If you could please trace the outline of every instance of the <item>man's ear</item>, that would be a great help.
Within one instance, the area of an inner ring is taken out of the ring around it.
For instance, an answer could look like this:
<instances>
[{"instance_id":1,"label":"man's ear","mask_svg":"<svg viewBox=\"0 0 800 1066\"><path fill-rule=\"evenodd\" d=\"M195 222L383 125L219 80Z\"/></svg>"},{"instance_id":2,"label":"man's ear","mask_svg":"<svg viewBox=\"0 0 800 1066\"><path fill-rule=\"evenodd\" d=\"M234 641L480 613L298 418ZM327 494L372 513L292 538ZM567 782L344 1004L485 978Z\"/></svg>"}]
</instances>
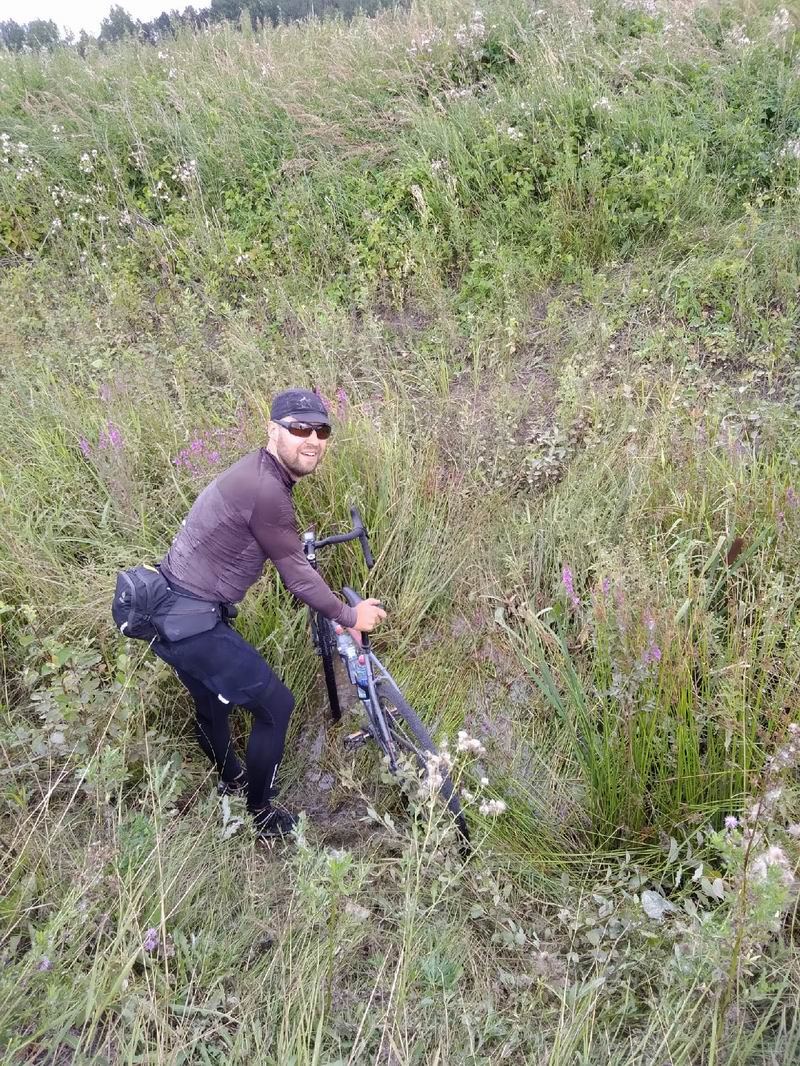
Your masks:
<instances>
[{"instance_id":1,"label":"man's ear","mask_svg":"<svg viewBox=\"0 0 800 1066\"><path fill-rule=\"evenodd\" d=\"M273 442L277 440L279 429L274 421L270 420L268 424L268 439Z\"/></svg>"}]
</instances>

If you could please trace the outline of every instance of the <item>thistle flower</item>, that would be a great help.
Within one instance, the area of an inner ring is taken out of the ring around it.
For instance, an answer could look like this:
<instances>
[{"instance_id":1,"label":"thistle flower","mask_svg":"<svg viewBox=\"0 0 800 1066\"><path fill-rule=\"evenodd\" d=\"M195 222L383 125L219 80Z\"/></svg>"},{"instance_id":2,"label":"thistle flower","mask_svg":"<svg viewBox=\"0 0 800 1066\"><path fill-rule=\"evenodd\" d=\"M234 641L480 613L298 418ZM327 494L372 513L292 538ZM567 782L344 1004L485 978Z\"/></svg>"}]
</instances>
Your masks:
<instances>
[{"instance_id":1,"label":"thistle flower","mask_svg":"<svg viewBox=\"0 0 800 1066\"><path fill-rule=\"evenodd\" d=\"M737 817L732 815L725 816L724 823L725 829L729 831L733 830L739 825L739 821Z\"/></svg>"},{"instance_id":2,"label":"thistle flower","mask_svg":"<svg viewBox=\"0 0 800 1066\"><path fill-rule=\"evenodd\" d=\"M159 932L157 928L149 928L146 932L142 945L143 949L148 952L154 951L157 947L159 943Z\"/></svg>"}]
</instances>

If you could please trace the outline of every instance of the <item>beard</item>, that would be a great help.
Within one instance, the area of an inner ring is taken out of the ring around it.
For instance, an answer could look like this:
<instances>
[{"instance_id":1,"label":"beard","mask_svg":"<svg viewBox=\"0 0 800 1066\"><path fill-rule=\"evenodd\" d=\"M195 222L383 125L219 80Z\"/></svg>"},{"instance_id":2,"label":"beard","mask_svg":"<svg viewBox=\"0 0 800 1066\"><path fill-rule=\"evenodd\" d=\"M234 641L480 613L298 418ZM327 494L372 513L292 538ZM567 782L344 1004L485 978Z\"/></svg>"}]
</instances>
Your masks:
<instances>
[{"instance_id":1,"label":"beard","mask_svg":"<svg viewBox=\"0 0 800 1066\"><path fill-rule=\"evenodd\" d=\"M276 448L278 458L284 466L294 477L299 478L306 476L314 472L321 459L321 453L318 449L314 459L300 455L303 447L288 449L278 443Z\"/></svg>"}]
</instances>

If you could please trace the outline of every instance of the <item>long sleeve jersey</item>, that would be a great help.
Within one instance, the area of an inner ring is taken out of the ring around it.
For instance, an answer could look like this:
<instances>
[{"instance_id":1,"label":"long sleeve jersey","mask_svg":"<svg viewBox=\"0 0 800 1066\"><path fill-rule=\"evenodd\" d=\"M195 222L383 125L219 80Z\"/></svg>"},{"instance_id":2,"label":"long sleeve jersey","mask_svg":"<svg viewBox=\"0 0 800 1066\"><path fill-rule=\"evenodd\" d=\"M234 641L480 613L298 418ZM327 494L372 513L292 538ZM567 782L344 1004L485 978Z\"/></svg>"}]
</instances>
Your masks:
<instances>
[{"instance_id":1,"label":"long sleeve jersey","mask_svg":"<svg viewBox=\"0 0 800 1066\"><path fill-rule=\"evenodd\" d=\"M204 599L233 603L237 602L260 576L268 559L275 565L287 589L301 600L330 619L349 627L355 624L357 611L337 597L303 554L292 498L293 481L290 475L266 449L262 448L247 455L223 472L200 493L182 524L161 564L164 576L191 593Z\"/></svg>"}]
</instances>

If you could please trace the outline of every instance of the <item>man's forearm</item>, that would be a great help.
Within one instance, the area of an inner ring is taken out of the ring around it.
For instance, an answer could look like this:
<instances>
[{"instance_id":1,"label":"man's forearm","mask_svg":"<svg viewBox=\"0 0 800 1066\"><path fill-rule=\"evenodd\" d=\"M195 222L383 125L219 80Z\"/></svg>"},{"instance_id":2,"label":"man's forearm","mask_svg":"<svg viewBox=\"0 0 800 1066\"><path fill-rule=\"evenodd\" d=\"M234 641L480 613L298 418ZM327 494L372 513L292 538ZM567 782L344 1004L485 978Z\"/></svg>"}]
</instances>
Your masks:
<instances>
[{"instance_id":1,"label":"man's forearm","mask_svg":"<svg viewBox=\"0 0 800 1066\"><path fill-rule=\"evenodd\" d=\"M291 593L313 609L318 611L326 617L347 627L354 627L357 617L356 610L338 598L323 579L308 563L301 554L299 558L292 556L276 561L275 565L284 584Z\"/></svg>"}]
</instances>

